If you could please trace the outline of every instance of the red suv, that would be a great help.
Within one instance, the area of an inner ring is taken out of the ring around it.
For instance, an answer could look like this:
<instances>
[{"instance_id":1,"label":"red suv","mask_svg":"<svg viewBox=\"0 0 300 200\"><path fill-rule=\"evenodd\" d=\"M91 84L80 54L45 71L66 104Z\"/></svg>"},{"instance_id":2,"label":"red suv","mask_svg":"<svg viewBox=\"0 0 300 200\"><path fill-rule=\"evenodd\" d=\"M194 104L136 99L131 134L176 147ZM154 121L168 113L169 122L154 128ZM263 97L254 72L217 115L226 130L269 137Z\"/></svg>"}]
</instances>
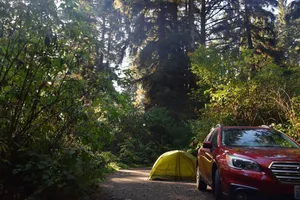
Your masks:
<instances>
[{"instance_id":1,"label":"red suv","mask_svg":"<svg viewBox=\"0 0 300 200\"><path fill-rule=\"evenodd\" d=\"M211 186L215 199L219 200L225 197L229 197L236 200L244 200L261 197L263 199L273 199L277 198L282 199L300 199L300 145L286 135L278 131L266 126L253 127L245 126L229 126L217 125L209 134L198 151L197 160L197 189L206 191L207 185Z\"/></svg>"}]
</instances>

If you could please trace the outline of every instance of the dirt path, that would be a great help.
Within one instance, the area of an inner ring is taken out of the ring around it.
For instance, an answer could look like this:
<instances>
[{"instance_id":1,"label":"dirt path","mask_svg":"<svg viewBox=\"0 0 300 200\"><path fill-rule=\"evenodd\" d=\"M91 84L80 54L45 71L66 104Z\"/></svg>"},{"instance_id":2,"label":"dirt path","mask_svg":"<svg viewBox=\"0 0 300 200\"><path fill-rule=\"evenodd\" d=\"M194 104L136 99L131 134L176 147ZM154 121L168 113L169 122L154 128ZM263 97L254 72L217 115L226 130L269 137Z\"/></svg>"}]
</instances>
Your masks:
<instances>
[{"instance_id":1,"label":"dirt path","mask_svg":"<svg viewBox=\"0 0 300 200\"><path fill-rule=\"evenodd\" d=\"M147 168L145 169L135 169L121 170L108 176L106 181L101 185L101 190L98 199L101 200L213 200L212 194L210 190L203 192L197 190L194 182L181 182L161 181L157 181L147 180L151 169Z\"/></svg>"}]
</instances>

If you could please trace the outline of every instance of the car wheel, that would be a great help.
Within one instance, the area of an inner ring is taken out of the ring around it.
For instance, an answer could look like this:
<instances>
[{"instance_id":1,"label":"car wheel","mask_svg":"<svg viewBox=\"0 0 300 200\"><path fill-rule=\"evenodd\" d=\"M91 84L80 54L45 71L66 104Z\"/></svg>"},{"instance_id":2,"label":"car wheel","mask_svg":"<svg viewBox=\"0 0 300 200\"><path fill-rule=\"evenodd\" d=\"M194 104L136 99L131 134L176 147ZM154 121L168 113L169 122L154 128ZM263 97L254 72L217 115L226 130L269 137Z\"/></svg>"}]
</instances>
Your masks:
<instances>
[{"instance_id":1,"label":"car wheel","mask_svg":"<svg viewBox=\"0 0 300 200\"><path fill-rule=\"evenodd\" d=\"M217 169L216 168L215 177L213 191L215 199L216 200L221 200L223 199L222 196L221 182L220 177L219 170Z\"/></svg>"},{"instance_id":2,"label":"car wheel","mask_svg":"<svg viewBox=\"0 0 300 200\"><path fill-rule=\"evenodd\" d=\"M196 173L196 177L197 189L200 190L206 190L207 188L207 184L202 180L200 179L202 179L200 173L199 167L197 165L196 169L197 167Z\"/></svg>"}]
</instances>

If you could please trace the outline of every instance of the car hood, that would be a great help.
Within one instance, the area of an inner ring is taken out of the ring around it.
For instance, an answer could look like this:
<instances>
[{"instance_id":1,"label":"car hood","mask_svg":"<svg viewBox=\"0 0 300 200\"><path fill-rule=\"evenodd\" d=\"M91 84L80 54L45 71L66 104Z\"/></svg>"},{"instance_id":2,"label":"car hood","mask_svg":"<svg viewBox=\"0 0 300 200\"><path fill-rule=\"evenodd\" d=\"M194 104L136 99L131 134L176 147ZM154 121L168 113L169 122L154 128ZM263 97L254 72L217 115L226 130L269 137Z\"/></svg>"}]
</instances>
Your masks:
<instances>
[{"instance_id":1,"label":"car hood","mask_svg":"<svg viewBox=\"0 0 300 200\"><path fill-rule=\"evenodd\" d=\"M250 148L238 148L232 147L234 148L226 148L229 154L238 155L256 160L264 159L268 159L274 161L299 161L300 163L300 149L298 148L272 148L268 147L262 148L258 148L254 147Z\"/></svg>"}]
</instances>

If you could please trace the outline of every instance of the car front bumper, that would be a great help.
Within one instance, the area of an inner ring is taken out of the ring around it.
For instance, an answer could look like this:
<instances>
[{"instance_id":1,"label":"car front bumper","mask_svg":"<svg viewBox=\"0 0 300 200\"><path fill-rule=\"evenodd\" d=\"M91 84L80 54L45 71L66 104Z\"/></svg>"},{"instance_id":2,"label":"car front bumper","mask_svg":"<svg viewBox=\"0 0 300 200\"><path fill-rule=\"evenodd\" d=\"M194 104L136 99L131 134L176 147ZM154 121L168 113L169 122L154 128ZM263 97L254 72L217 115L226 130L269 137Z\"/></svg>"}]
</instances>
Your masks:
<instances>
[{"instance_id":1,"label":"car front bumper","mask_svg":"<svg viewBox=\"0 0 300 200\"><path fill-rule=\"evenodd\" d=\"M263 172L252 172L234 169L228 168L225 170L221 171L221 180L223 193L228 196L233 197L239 192L244 192L254 199L284 199L294 199L294 186L296 185L290 184L285 184L281 183L271 174L267 174Z\"/></svg>"},{"instance_id":2,"label":"car front bumper","mask_svg":"<svg viewBox=\"0 0 300 200\"><path fill-rule=\"evenodd\" d=\"M268 194L261 191L257 188L250 187L246 185L241 185L232 183L230 186L230 190L225 193L226 196L230 197L230 199L235 199L238 194L238 192L244 192L247 194L249 199L258 200L283 200L281 199L288 200L294 200L294 194L285 193L275 194Z\"/></svg>"}]
</instances>

